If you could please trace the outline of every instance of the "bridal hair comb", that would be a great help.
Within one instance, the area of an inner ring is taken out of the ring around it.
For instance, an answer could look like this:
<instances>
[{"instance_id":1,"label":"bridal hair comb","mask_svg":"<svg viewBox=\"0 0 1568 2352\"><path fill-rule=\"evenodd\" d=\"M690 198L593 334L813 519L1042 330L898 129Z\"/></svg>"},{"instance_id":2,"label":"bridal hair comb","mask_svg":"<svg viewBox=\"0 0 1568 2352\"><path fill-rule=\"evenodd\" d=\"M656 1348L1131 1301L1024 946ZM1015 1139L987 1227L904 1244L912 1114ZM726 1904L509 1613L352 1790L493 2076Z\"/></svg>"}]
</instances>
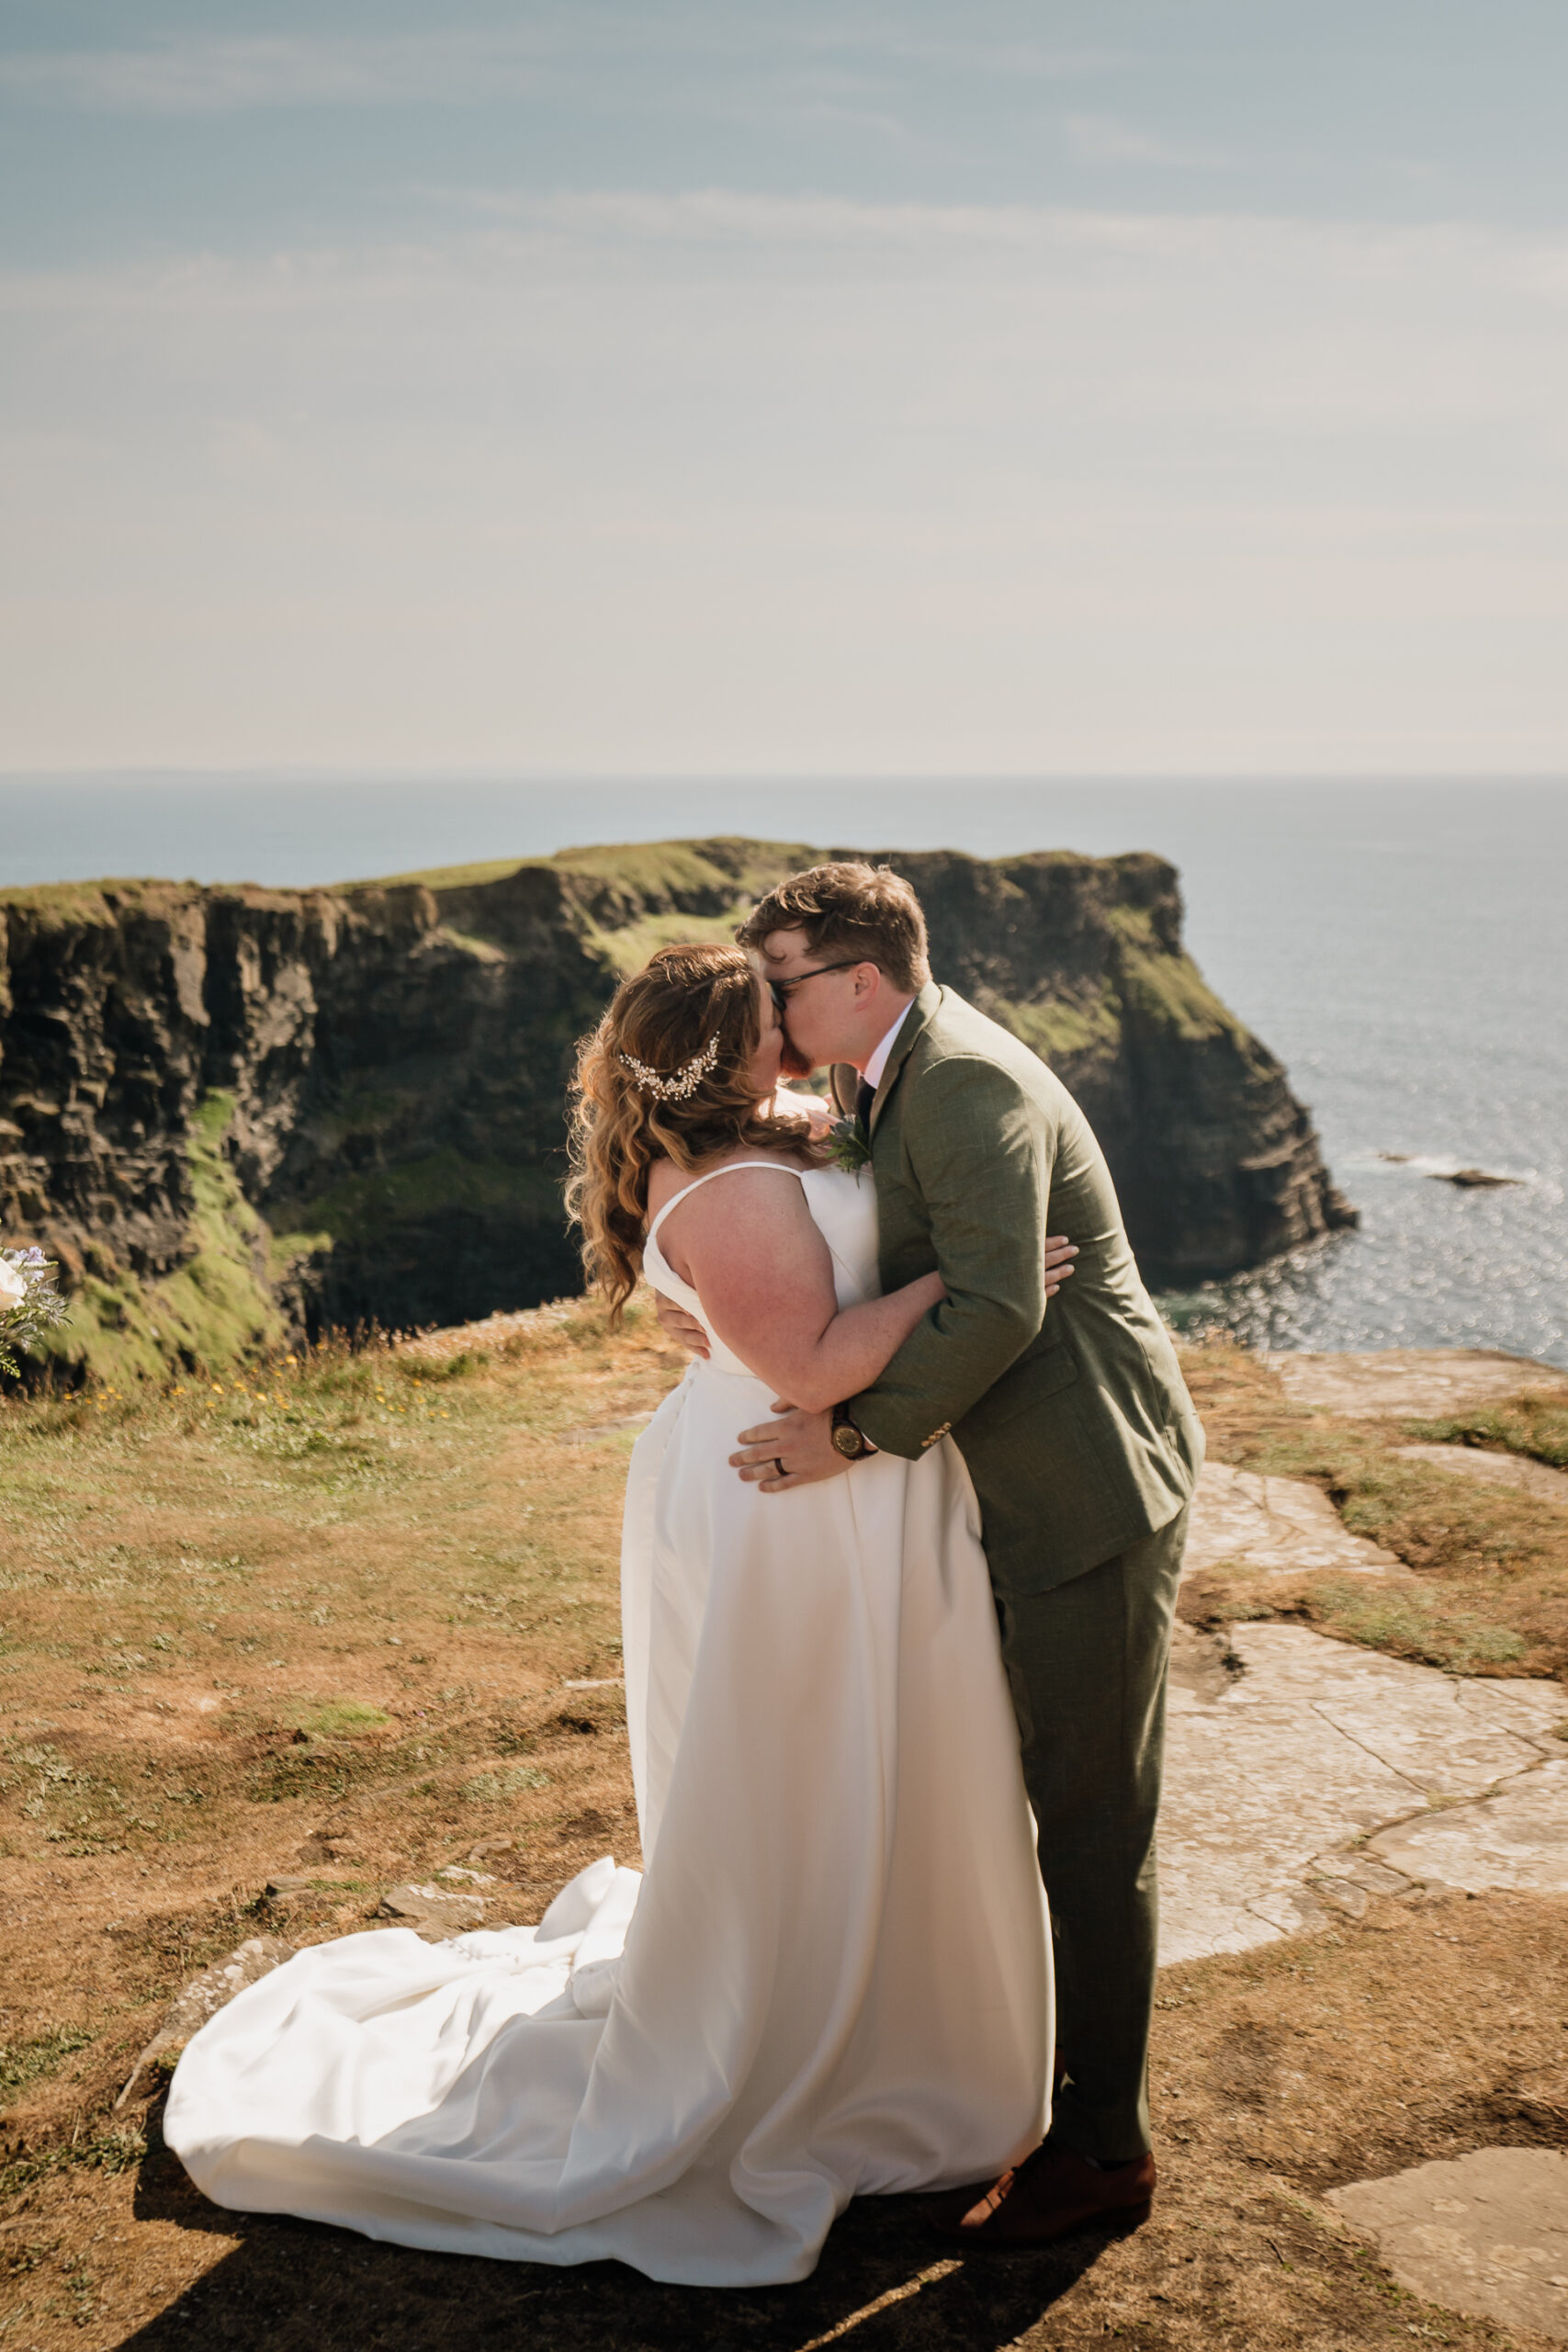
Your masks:
<instances>
[{"instance_id":1,"label":"bridal hair comb","mask_svg":"<svg viewBox=\"0 0 1568 2352\"><path fill-rule=\"evenodd\" d=\"M719 1047L719 1033L716 1032L704 1049L669 1077L662 1076L631 1056L622 1053L618 1057L632 1075L638 1088L661 1102L680 1102L691 1096L715 1066Z\"/></svg>"}]
</instances>

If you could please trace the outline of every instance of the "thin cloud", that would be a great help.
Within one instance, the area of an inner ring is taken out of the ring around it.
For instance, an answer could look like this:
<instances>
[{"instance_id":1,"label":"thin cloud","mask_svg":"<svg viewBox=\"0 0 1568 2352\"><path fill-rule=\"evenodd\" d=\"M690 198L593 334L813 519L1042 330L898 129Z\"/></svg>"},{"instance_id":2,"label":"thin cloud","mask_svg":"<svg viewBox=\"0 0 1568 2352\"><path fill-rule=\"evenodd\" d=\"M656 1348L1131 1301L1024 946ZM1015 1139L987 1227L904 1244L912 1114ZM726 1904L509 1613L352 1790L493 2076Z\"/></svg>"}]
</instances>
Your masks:
<instances>
[{"instance_id":1,"label":"thin cloud","mask_svg":"<svg viewBox=\"0 0 1568 2352\"><path fill-rule=\"evenodd\" d=\"M1081 161L1108 164L1144 164L1185 170L1234 168L1240 159L1213 148L1179 143L1164 139L1113 118L1096 114L1076 114L1067 118L1065 127L1070 149Z\"/></svg>"},{"instance_id":2,"label":"thin cloud","mask_svg":"<svg viewBox=\"0 0 1568 2352\"><path fill-rule=\"evenodd\" d=\"M450 234L418 242L0 277L0 488L15 761L615 765L833 767L1364 765L1563 757L1559 618L1568 589L1568 239L1472 229L775 198L716 187L679 196L457 190Z\"/></svg>"},{"instance_id":3,"label":"thin cloud","mask_svg":"<svg viewBox=\"0 0 1568 2352\"><path fill-rule=\"evenodd\" d=\"M0 91L16 100L92 111L184 115L218 113L266 106L367 105L467 99L498 89L518 96L535 85L542 63L558 45L531 34L486 35L454 31L441 36L392 38L373 41L309 39L201 40L154 47L29 52L0 58Z\"/></svg>"},{"instance_id":4,"label":"thin cloud","mask_svg":"<svg viewBox=\"0 0 1568 2352\"><path fill-rule=\"evenodd\" d=\"M322 35L194 39L138 46L20 51L0 57L0 94L16 102L87 111L181 116L277 107L454 104L524 96L570 82L601 96L604 66L656 58L666 69L695 64L728 77L732 70L806 72L825 104L860 89L870 98L890 69L912 66L973 76L1057 82L1098 76L1129 62L1122 52L967 36L962 40L923 36L892 21L844 18L830 27L813 26L784 12L746 27L697 13L684 17L545 9L525 28L447 28L435 33L355 39Z\"/></svg>"}]
</instances>

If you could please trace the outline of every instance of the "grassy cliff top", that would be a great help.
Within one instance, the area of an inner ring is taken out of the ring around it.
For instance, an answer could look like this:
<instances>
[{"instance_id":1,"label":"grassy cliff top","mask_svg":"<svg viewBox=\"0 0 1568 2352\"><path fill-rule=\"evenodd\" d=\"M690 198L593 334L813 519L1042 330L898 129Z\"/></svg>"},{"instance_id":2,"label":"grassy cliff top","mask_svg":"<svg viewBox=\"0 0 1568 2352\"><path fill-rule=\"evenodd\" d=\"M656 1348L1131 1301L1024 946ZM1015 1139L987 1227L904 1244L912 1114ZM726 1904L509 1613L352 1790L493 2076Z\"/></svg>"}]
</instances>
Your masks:
<instances>
[{"instance_id":1,"label":"grassy cliff top","mask_svg":"<svg viewBox=\"0 0 1568 2352\"><path fill-rule=\"evenodd\" d=\"M738 897L758 895L784 874L834 858L866 857L913 862L937 858L967 866L1059 866L1131 868L1167 863L1149 851L1100 857L1066 849L1044 849L988 859L955 848L913 851L888 848L850 848L739 836L580 845L545 856L514 856L320 884L264 885L242 878L203 884L186 876L111 876L0 888L0 909L12 906L59 921L111 921L129 907L155 907L173 895L185 898L209 891L254 894L265 899L321 895L343 896L420 886L441 894L503 883L526 871L580 875L650 893L726 889Z\"/></svg>"},{"instance_id":2,"label":"grassy cliff top","mask_svg":"<svg viewBox=\"0 0 1568 2352\"><path fill-rule=\"evenodd\" d=\"M803 843L721 837L707 840L595 844L565 849L547 857L511 858L384 876L340 886L347 891L421 885L436 892L474 888L505 880L527 869L579 874L645 889L748 888L755 876L759 882L822 854Z\"/></svg>"}]
</instances>

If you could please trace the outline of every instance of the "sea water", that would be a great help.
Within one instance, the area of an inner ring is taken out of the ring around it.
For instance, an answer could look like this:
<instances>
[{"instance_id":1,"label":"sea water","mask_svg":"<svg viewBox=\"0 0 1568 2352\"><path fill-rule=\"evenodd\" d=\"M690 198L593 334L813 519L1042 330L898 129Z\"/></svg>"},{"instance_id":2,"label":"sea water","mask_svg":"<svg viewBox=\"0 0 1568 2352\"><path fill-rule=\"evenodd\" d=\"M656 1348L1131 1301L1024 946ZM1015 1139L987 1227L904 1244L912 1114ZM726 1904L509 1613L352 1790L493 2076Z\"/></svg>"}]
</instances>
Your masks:
<instances>
[{"instance_id":1,"label":"sea water","mask_svg":"<svg viewBox=\"0 0 1568 2352\"><path fill-rule=\"evenodd\" d=\"M1568 1364L1568 786L1546 783L1182 783L536 782L145 777L0 781L0 885L119 873L303 885L615 841L726 833L876 849L952 847L986 856L1058 846L1095 854L1149 848L1181 869L1190 948L1222 997L1287 1065L1295 1091L1311 1105L1334 1176L1361 1213L1361 1227L1255 1274L1164 1303L1177 1322L1213 1320L1271 1347L1492 1346ZM1514 1180L1499 1189L1461 1191L1440 1178L1469 1165Z\"/></svg>"}]
</instances>

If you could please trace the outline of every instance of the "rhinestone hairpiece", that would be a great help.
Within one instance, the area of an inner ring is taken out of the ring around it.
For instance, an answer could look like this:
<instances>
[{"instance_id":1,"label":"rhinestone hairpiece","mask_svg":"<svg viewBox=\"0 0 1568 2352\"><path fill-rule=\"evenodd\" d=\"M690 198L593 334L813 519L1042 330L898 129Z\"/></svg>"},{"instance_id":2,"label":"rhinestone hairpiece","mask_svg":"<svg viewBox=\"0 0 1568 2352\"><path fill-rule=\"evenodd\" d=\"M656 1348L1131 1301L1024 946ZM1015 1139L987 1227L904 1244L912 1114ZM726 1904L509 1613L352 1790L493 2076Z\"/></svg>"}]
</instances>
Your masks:
<instances>
[{"instance_id":1,"label":"rhinestone hairpiece","mask_svg":"<svg viewBox=\"0 0 1568 2352\"><path fill-rule=\"evenodd\" d=\"M638 1087L660 1102L680 1102L691 1096L715 1066L718 1055L719 1033L715 1033L703 1050L669 1077L662 1076L631 1056L622 1053L618 1057L631 1073Z\"/></svg>"}]
</instances>

